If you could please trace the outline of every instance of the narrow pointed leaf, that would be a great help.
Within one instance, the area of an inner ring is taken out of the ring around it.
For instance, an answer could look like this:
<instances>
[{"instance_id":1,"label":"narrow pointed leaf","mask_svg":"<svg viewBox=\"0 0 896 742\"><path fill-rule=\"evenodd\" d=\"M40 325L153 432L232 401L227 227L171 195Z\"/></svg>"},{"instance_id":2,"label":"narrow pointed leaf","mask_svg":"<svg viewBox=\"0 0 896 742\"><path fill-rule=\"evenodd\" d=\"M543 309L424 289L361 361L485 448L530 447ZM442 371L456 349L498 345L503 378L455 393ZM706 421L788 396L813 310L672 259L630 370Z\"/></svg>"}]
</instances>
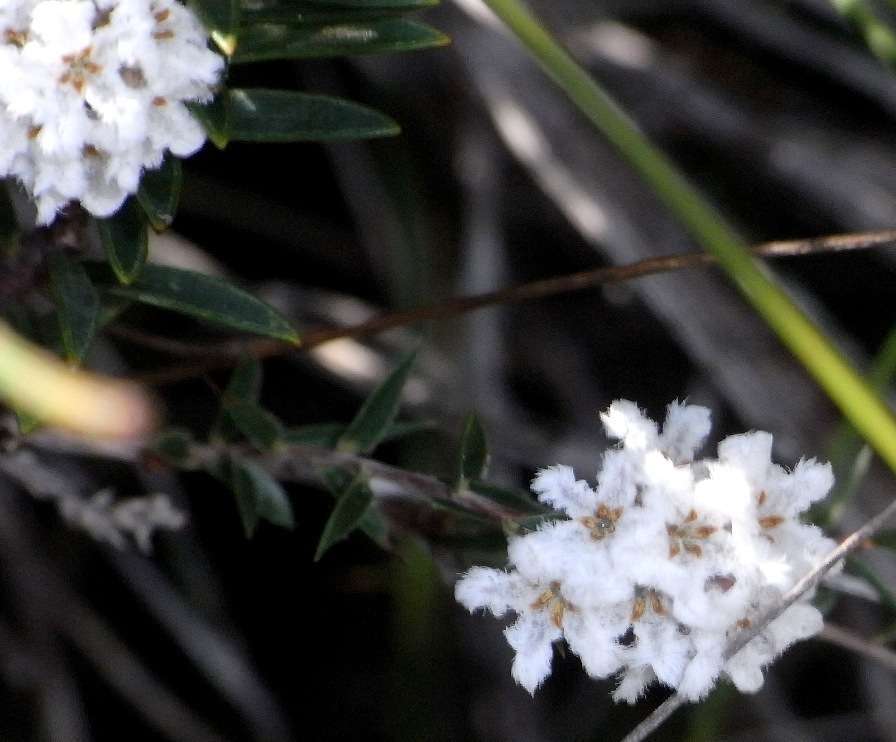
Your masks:
<instances>
[{"instance_id":1,"label":"narrow pointed leaf","mask_svg":"<svg viewBox=\"0 0 896 742\"><path fill-rule=\"evenodd\" d=\"M211 37L222 51L228 56L232 56L237 44L236 30L239 24L241 6L239 0L191 0L191 3L207 28Z\"/></svg>"},{"instance_id":2,"label":"narrow pointed leaf","mask_svg":"<svg viewBox=\"0 0 896 742\"><path fill-rule=\"evenodd\" d=\"M191 451L196 442L189 430L171 427L158 434L149 447L150 452L169 464L178 468L188 467Z\"/></svg>"},{"instance_id":3,"label":"narrow pointed leaf","mask_svg":"<svg viewBox=\"0 0 896 742\"><path fill-rule=\"evenodd\" d=\"M251 488L246 486L239 474L235 474L235 479L232 484L232 489L235 499L240 519L247 539L251 539L256 531L260 518L257 507L257 502L255 497L255 493ZM238 480L242 484L237 484Z\"/></svg>"},{"instance_id":4,"label":"narrow pointed leaf","mask_svg":"<svg viewBox=\"0 0 896 742\"><path fill-rule=\"evenodd\" d=\"M377 503L373 501L359 522L358 529L362 532L383 550L390 551L394 546L391 535L391 530L388 522L377 507Z\"/></svg>"},{"instance_id":5,"label":"narrow pointed leaf","mask_svg":"<svg viewBox=\"0 0 896 742\"><path fill-rule=\"evenodd\" d=\"M229 132L230 128L229 121L229 94L226 89L218 93L212 101L203 104L195 103L187 104L191 113L203 127L209 138L216 147L223 150L228 144L230 139Z\"/></svg>"},{"instance_id":6,"label":"narrow pointed leaf","mask_svg":"<svg viewBox=\"0 0 896 742\"><path fill-rule=\"evenodd\" d=\"M179 200L182 182L182 169L180 160L169 154L158 169L145 171L142 176L137 198L152 227L157 231L162 231L168 228L174 220Z\"/></svg>"},{"instance_id":7,"label":"narrow pointed leaf","mask_svg":"<svg viewBox=\"0 0 896 742\"><path fill-rule=\"evenodd\" d=\"M255 403L247 400L225 396L223 402L223 407L232 422L251 444L260 450L264 451L273 449L283 437L283 428L281 423L274 415Z\"/></svg>"},{"instance_id":8,"label":"narrow pointed leaf","mask_svg":"<svg viewBox=\"0 0 896 742\"><path fill-rule=\"evenodd\" d=\"M359 522L358 529L384 550L390 551L393 547L390 524L379 508L376 500L374 499ZM324 482L333 497L338 498L353 481L353 474L345 468L332 468L323 473Z\"/></svg>"},{"instance_id":9,"label":"narrow pointed leaf","mask_svg":"<svg viewBox=\"0 0 896 742\"><path fill-rule=\"evenodd\" d=\"M346 537L357 528L368 511L373 500L373 495L368 486L366 477L360 473L338 492L335 506L325 525L314 557L314 561L319 561L329 548Z\"/></svg>"},{"instance_id":10,"label":"narrow pointed leaf","mask_svg":"<svg viewBox=\"0 0 896 742\"><path fill-rule=\"evenodd\" d=\"M465 489L470 481L482 479L485 475L489 458L485 434L476 415L471 412L466 418L460 444L455 483L455 490L459 491Z\"/></svg>"},{"instance_id":11,"label":"narrow pointed leaf","mask_svg":"<svg viewBox=\"0 0 896 742\"><path fill-rule=\"evenodd\" d=\"M50 260L50 288L55 303L61 338L66 357L71 363L80 363L86 355L92 342L96 330L100 307L99 295L81 263L71 260L61 253L55 253Z\"/></svg>"},{"instance_id":12,"label":"narrow pointed leaf","mask_svg":"<svg viewBox=\"0 0 896 742\"><path fill-rule=\"evenodd\" d=\"M147 227L143 212L134 198L128 198L117 213L108 218L97 220L99 231L108 261L119 281L124 284L131 284L141 272L146 262L148 254Z\"/></svg>"},{"instance_id":13,"label":"narrow pointed leaf","mask_svg":"<svg viewBox=\"0 0 896 742\"><path fill-rule=\"evenodd\" d=\"M254 26L243 31L239 50L233 59L235 63L281 59L322 58L329 57L409 51L445 45L450 40L445 35L422 23L400 19L387 19L362 23L346 23L317 26L294 26L286 24L264 24Z\"/></svg>"},{"instance_id":14,"label":"narrow pointed leaf","mask_svg":"<svg viewBox=\"0 0 896 742\"><path fill-rule=\"evenodd\" d=\"M229 93L229 139L234 141L280 142L353 140L396 135L401 130L394 121L383 114L359 104L332 97L282 90L258 89L231 89Z\"/></svg>"},{"instance_id":15,"label":"narrow pointed leaf","mask_svg":"<svg viewBox=\"0 0 896 742\"><path fill-rule=\"evenodd\" d=\"M241 399L248 402L257 403L260 396L262 377L262 370L261 363L253 357L246 357L239 362L232 372L226 388L223 393L223 399ZM210 437L213 440L231 443L239 439L240 433L222 400L216 419L211 428Z\"/></svg>"},{"instance_id":16,"label":"narrow pointed leaf","mask_svg":"<svg viewBox=\"0 0 896 742\"><path fill-rule=\"evenodd\" d=\"M246 401L257 402L260 396L263 375L260 361L253 357L247 357L242 359L234 369L231 375L225 390L225 395Z\"/></svg>"},{"instance_id":17,"label":"narrow pointed leaf","mask_svg":"<svg viewBox=\"0 0 896 742\"><path fill-rule=\"evenodd\" d=\"M393 371L369 396L338 442L337 449L354 453L369 453L380 443L393 422L399 410L403 390L415 361L416 353L409 353Z\"/></svg>"},{"instance_id":18,"label":"narrow pointed leaf","mask_svg":"<svg viewBox=\"0 0 896 742\"><path fill-rule=\"evenodd\" d=\"M237 496L244 503L240 506L241 512L249 507L254 508L255 516L244 520L244 525L257 525L258 520L262 519L284 528L292 529L294 525L294 517L292 505L282 486L263 468L254 462L247 459L235 459L234 463L235 475L234 483ZM252 535L247 528L247 535Z\"/></svg>"},{"instance_id":19,"label":"narrow pointed leaf","mask_svg":"<svg viewBox=\"0 0 896 742\"><path fill-rule=\"evenodd\" d=\"M401 8L351 8L328 6L307 2L290 2L282 3L269 1L253 4L253 8L244 8L242 16L241 41L246 32L255 25L265 23L285 24L293 26L330 24L337 23L355 23L398 16L408 10Z\"/></svg>"},{"instance_id":20,"label":"narrow pointed leaf","mask_svg":"<svg viewBox=\"0 0 896 742\"><path fill-rule=\"evenodd\" d=\"M147 265L136 280L129 285L107 286L106 290L112 295L189 315L230 328L275 338L296 344L300 343L298 335L285 318L272 307L243 290L221 279L191 271L159 265Z\"/></svg>"}]
</instances>

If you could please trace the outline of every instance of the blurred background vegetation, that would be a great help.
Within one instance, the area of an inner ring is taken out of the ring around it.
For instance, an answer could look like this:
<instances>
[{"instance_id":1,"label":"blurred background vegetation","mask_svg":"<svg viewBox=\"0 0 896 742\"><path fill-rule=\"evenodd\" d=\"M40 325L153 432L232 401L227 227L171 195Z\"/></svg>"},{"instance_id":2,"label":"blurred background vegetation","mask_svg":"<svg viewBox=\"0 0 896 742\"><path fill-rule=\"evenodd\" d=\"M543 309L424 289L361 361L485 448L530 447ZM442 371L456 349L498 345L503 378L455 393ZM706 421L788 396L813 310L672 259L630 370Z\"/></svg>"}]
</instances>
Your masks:
<instances>
[{"instance_id":1,"label":"blurred background vegetation","mask_svg":"<svg viewBox=\"0 0 896 742\"><path fill-rule=\"evenodd\" d=\"M390 554L359 532L313 561L333 500L318 488L288 484L296 522L292 532L262 522L247 540L232 494L203 472L178 473L156 459L134 466L99 455L72 455L39 436L33 444L41 465L86 494L113 485L119 493L166 492L191 515L187 528L157 537L153 557L103 546L63 523L53 506L15 494L13 480L1 479L0 550L1 738L40 740L601 740L620 737L664 697L657 691L635 708L612 706L607 685L586 678L574 658L555 656L555 673L533 699L511 681L510 654L495 620L467 614L452 601L452 581L471 561L501 563L500 532L463 542L406 513ZM643 183L475 0L448 1L418 16L452 38L451 46L406 54L330 60L258 62L232 68L229 85L292 88L348 97L383 110L403 126L399 137L368 142L313 144L231 143L223 153L210 145L185 164L180 207L172 229L150 238L151 259L227 277L277 307L299 330L353 324L379 313L580 270L689 251L697 247ZM670 400L684 397L714 409L714 438L754 427L774 433L777 460L791 465L800 455L832 457L843 473L855 462L859 446L843 438L836 409L717 270L706 266L521 305L493 307L462 317L281 354L265 360L260 402L290 427L347 421L405 353L420 347L399 418L428 423L376 451L386 463L451 479L464 418L475 410L489 440L491 482L523 490L537 468L563 462L591 480L606 444L596 413L619 396L636 400L656 417ZM876 33L854 3L847 19L828 0L533 0L530 6L752 243L896 227L896 82L886 64L891 3L872 4ZM819 640L797 646L775 665L760 694L742 698L723 686L705 704L678 715L657 740L884 740L896 737L893 670ZM216 417L230 368L194 368L214 335L195 321L132 306L95 343L89 366L149 381L171 423L204 437ZM865 369L894 326L889 303L896 269L892 248L781 259L774 266L802 307ZM836 602L831 618L864 637L887 631L896 614L896 561L876 548L851 567L877 586ZM874 461L833 527L835 536L860 523L892 497L892 476ZM147 336L176 338L194 349L147 342Z\"/></svg>"}]
</instances>

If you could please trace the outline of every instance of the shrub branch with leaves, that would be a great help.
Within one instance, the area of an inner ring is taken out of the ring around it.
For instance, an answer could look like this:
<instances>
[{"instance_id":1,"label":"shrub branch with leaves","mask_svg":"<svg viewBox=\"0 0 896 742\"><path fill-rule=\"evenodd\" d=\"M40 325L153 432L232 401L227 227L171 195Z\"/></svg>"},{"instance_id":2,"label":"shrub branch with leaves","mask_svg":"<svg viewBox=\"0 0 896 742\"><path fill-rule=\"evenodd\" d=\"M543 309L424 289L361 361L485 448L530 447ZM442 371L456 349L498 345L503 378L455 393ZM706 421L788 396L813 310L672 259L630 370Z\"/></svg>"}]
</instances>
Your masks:
<instances>
[{"instance_id":1,"label":"shrub branch with leaves","mask_svg":"<svg viewBox=\"0 0 896 742\"><path fill-rule=\"evenodd\" d=\"M150 234L165 232L176 218L185 177L181 162L209 142L222 151L232 142L277 143L354 141L394 136L401 130L392 117L355 101L296 89L231 85L246 66L431 49L449 39L413 15L435 4L425 0L14 0L0 7L0 176L6 179L0 211L0 242L9 261L38 244L31 268L1 286L4 324L0 326L0 395L16 419L0 462L4 477L38 499L51 500L66 521L104 543L149 551L154 533L185 528L187 516L163 493L118 500L107 487L84 491L50 470L53 454L128 463L135 472L190 472L214 479L233 494L233 511L247 538L264 538L267 525L294 530L303 518L284 483L311 484L333 500L313 551L317 562L356 531L387 552L410 540L425 543L433 554L464 554L445 563L469 568L456 584L456 598L467 608L517 616L504 635L516 653L511 674L532 694L550 674L555 645L563 639L593 678L616 677L616 699L635 702L655 680L678 691L626 739L642 740L684 702L703 699L723 674L748 693L763 685L762 669L791 644L823 631L822 606L813 604L820 581L883 525L896 506L892 504L838 545L804 517L832 526L861 479L862 436L888 466L896 469L896 422L879 389L894 369L893 342L882 353L880 378L868 382L758 262L758 258L869 248L894 242L892 231L763 244L750 249L715 210L518 0L486 0L486 4L707 251L582 272L382 315L351 326L299 329L287 313L226 278L153 260ZM853 428L840 439L851 469L825 504L820 503L834 484L831 467L808 459L789 471L771 462L771 435L756 431L722 440L715 459L694 459L709 431L709 410L673 403L661 431L633 402L616 401L602 417L609 436L621 444L605 453L595 488L575 478L571 469L540 460L532 487L538 497L490 479L485 424L472 412L462 421L449 475L438 476L378 460L384 445L435 427L401 415L420 349L398 359L349 421L288 425L262 403L262 359L502 304L526 301L715 262L839 407ZM195 378L221 367L233 368L205 435L164 424L156 401L141 386L87 372L97 340L103 333L198 362L155 373L154 381ZM144 306L216 328L207 345L119 325L121 314ZM861 3L838 3L883 59L892 61L887 25ZM466 546L501 554L506 539L506 569L471 565ZM849 566L885 600L890 592L871 570L854 560Z\"/></svg>"}]
</instances>

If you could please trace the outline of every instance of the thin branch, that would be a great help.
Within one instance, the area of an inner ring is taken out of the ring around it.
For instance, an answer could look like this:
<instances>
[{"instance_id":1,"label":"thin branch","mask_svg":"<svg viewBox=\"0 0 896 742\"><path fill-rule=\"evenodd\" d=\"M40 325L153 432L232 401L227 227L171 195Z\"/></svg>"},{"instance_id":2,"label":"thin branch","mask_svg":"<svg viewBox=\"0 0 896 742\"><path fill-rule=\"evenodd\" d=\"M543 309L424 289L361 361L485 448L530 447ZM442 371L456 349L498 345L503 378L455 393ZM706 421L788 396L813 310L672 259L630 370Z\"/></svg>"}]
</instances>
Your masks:
<instances>
[{"instance_id":1,"label":"thin branch","mask_svg":"<svg viewBox=\"0 0 896 742\"><path fill-rule=\"evenodd\" d=\"M820 634L815 638L854 652L883 665L892 671L896 672L896 652L874 642L869 641L835 624L827 623Z\"/></svg>"},{"instance_id":2,"label":"thin branch","mask_svg":"<svg viewBox=\"0 0 896 742\"><path fill-rule=\"evenodd\" d=\"M716 258L702 251L649 258L625 265L596 268L475 295L456 298L405 311L383 313L359 324L347 327L323 328L305 333L299 350L307 350L338 339L357 339L425 321L443 320L491 306L525 302L627 281L661 273L714 264ZM113 326L107 331L123 339L157 351L185 358L201 356L203 361L190 365L184 364L135 377L138 382L159 385L192 378L212 370L231 366L236 358L247 354L262 359L295 350L295 346L270 339L261 339L208 344L178 341L148 334L132 328ZM866 249L888 245L896 242L896 229L871 232L836 235L810 239L768 242L751 247L753 256L770 258L799 256Z\"/></svg>"},{"instance_id":3,"label":"thin branch","mask_svg":"<svg viewBox=\"0 0 896 742\"><path fill-rule=\"evenodd\" d=\"M819 564L796 583L777 603L766 610L750 627L739 632L729 641L723 654L724 659L728 660L736 654L805 593L817 586L826 573L879 530L896 512L896 499L883 510L850 535L836 548L829 553ZM669 718L675 711L686 703L685 699L677 693L667 699L625 737L621 742L642 742Z\"/></svg>"},{"instance_id":4,"label":"thin branch","mask_svg":"<svg viewBox=\"0 0 896 742\"><path fill-rule=\"evenodd\" d=\"M213 465L225 454L232 453L251 459L279 480L325 487L324 472L333 468L346 468L356 472L363 471L368 478L368 486L376 499L387 501L398 501L422 508L431 508L433 502L450 500L496 522L526 514L511 508L506 508L470 489L455 490L436 477L388 465L366 457L317 446L302 444L282 444L274 452L262 454L244 446L198 445L191 447L187 467L199 469ZM144 460L144 451L135 445L110 446L100 442L75 438L60 431L38 431L23 441L24 445L65 455L92 456L138 465ZM17 477L15 471L6 472L20 485L28 487L30 482Z\"/></svg>"}]
</instances>

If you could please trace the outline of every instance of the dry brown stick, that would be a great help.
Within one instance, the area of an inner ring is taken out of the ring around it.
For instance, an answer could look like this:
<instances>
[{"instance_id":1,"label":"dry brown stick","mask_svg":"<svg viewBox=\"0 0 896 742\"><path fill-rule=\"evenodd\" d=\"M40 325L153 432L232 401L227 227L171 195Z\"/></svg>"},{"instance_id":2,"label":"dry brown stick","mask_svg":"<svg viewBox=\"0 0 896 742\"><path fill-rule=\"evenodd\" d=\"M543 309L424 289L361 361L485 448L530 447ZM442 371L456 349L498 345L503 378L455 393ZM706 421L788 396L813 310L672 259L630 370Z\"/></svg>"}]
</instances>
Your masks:
<instances>
[{"instance_id":1,"label":"dry brown stick","mask_svg":"<svg viewBox=\"0 0 896 742\"><path fill-rule=\"evenodd\" d=\"M885 508L845 539L833 550L812 570L804 576L775 604L769 608L747 628L739 632L729 641L723 654L726 661L735 655L805 593L817 586L826 573L879 530L892 516L896 515L896 499ZM642 742L660 726L677 710L686 703L685 699L677 693L667 699L625 737L621 742Z\"/></svg>"},{"instance_id":2,"label":"dry brown stick","mask_svg":"<svg viewBox=\"0 0 896 742\"><path fill-rule=\"evenodd\" d=\"M681 269L713 264L715 259L702 251L649 258L625 265L603 267L536 281L517 286L465 297L459 297L410 310L384 313L353 326L317 329L304 334L300 349L309 349L337 339L366 337L392 329L426 321L446 319L485 307L530 301ZM142 383L158 385L195 377L212 370L232 365L235 358L245 355L261 358L282 354L295 349L293 345L267 339L209 345L177 341L150 335L131 328L113 327L109 331L122 338L149 348L181 357L204 357L203 361L148 373L135 377ZM874 248L896 242L896 229L872 232L829 236L812 239L766 242L750 248L756 257L788 257Z\"/></svg>"}]
</instances>

